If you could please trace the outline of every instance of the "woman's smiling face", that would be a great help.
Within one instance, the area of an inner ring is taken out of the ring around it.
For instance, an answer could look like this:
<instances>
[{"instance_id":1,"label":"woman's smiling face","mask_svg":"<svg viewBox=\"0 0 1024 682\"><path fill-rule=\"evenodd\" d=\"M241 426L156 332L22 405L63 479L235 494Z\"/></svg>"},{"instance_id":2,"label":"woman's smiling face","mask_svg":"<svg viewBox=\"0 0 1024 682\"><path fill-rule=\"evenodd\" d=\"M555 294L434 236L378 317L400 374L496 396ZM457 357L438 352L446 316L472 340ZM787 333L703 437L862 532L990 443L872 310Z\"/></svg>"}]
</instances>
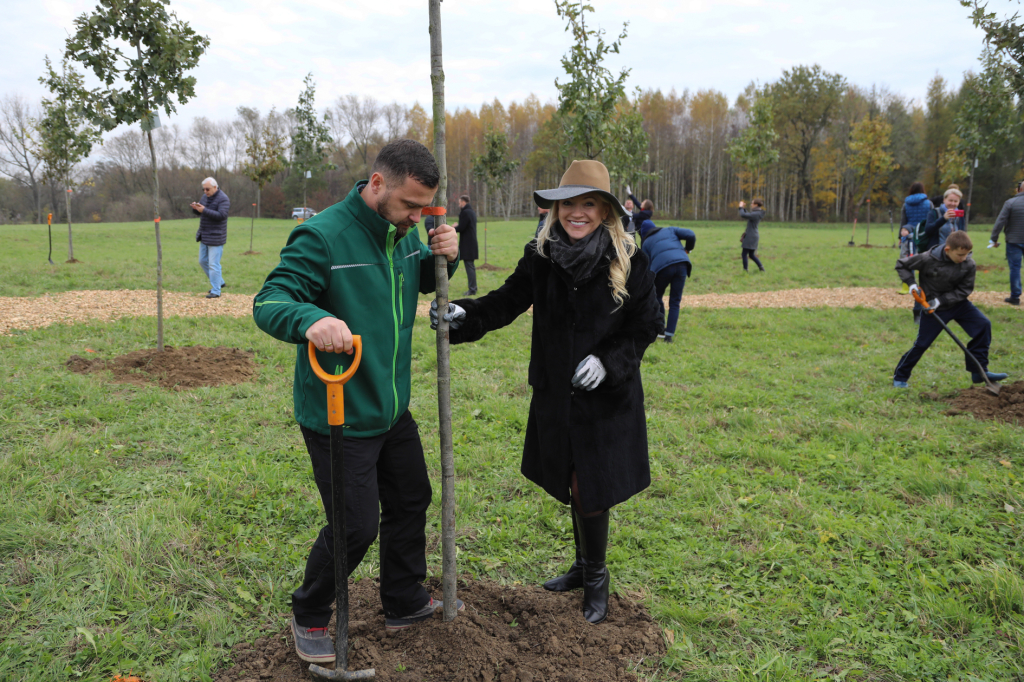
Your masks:
<instances>
[{"instance_id":1,"label":"woman's smiling face","mask_svg":"<svg viewBox=\"0 0 1024 682\"><path fill-rule=\"evenodd\" d=\"M558 218L571 243L575 243L595 231L608 218L611 208L597 193L589 193L576 197L562 200L557 203L558 209Z\"/></svg>"}]
</instances>

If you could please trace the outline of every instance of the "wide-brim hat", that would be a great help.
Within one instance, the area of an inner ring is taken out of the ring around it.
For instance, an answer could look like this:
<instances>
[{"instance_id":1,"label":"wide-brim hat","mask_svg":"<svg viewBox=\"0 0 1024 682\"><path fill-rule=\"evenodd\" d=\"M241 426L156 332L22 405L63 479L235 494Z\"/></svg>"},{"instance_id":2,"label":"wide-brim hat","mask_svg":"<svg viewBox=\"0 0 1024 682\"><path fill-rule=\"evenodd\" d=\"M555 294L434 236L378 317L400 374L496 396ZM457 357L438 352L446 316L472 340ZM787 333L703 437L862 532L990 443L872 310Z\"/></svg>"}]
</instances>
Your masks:
<instances>
[{"instance_id":1,"label":"wide-brim hat","mask_svg":"<svg viewBox=\"0 0 1024 682\"><path fill-rule=\"evenodd\" d=\"M627 214L625 209L610 191L610 178L608 170L603 163L593 160L574 160L562 176L559 187L552 189L534 191L534 201L541 208L550 208L558 201L575 197L590 193L597 193L611 205L613 212L621 218Z\"/></svg>"}]
</instances>

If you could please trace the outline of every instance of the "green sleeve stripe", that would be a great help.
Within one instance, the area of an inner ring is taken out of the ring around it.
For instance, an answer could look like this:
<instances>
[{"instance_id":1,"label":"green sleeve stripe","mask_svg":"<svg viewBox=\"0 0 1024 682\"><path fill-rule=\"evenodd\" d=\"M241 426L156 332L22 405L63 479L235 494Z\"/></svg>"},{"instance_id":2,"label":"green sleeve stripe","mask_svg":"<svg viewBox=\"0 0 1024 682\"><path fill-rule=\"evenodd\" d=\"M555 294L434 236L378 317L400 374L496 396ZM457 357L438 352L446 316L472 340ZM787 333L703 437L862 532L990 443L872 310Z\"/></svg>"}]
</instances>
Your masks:
<instances>
[{"instance_id":1,"label":"green sleeve stripe","mask_svg":"<svg viewBox=\"0 0 1024 682\"><path fill-rule=\"evenodd\" d=\"M267 304L296 304L296 301L265 301L261 302L254 302L255 307L260 307Z\"/></svg>"}]
</instances>

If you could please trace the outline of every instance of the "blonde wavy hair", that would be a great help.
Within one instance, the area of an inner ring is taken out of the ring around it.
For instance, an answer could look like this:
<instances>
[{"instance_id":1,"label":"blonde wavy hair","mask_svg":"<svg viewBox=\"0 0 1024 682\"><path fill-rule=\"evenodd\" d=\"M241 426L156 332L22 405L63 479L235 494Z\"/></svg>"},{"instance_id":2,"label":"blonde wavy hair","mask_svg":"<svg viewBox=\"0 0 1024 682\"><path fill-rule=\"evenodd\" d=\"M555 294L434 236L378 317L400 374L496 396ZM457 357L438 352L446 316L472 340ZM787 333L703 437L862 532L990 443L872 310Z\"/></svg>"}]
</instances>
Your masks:
<instances>
[{"instance_id":1,"label":"blonde wavy hair","mask_svg":"<svg viewBox=\"0 0 1024 682\"><path fill-rule=\"evenodd\" d=\"M621 308L629 294L626 285L631 269L631 258L637 250L636 243L625 231L619 218L609 203L599 195L595 195L595 199L605 205L609 211L609 216L601 224L610 234L615 253L609 268L608 284L612 291L612 297L617 305L616 309ZM558 220L559 203L556 201L546 216L543 226L537 236L537 253L543 257L549 258L543 247L547 241L557 239L552 233L554 225Z\"/></svg>"}]
</instances>

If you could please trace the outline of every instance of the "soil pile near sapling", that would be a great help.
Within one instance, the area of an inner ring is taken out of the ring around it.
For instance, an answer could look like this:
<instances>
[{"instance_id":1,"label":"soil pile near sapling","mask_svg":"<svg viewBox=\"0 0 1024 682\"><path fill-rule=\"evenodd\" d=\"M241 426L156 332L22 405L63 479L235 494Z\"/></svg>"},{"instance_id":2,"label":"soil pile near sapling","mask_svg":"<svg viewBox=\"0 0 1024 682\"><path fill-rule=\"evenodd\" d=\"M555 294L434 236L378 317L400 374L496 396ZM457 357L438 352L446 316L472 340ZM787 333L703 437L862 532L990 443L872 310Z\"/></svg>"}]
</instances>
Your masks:
<instances>
[{"instance_id":1,"label":"soil pile near sapling","mask_svg":"<svg viewBox=\"0 0 1024 682\"><path fill-rule=\"evenodd\" d=\"M252 352L234 348L197 346L177 348L166 346L163 352L152 349L139 350L111 359L88 359L74 354L65 364L70 371L78 373L91 373L110 371L113 375L113 382L140 385L156 384L165 388L183 389L241 383L252 379L256 372Z\"/></svg>"},{"instance_id":2,"label":"soil pile near sapling","mask_svg":"<svg viewBox=\"0 0 1024 682\"><path fill-rule=\"evenodd\" d=\"M608 620L597 626L589 625L581 615L582 591L556 594L535 586L502 586L487 582L459 581L458 595L466 607L452 623L444 623L441 610L431 619L394 634L387 634L376 580L365 579L350 585L350 670L375 669L377 682L578 682L638 680L628 669L645 659L658 660L667 652L660 630L640 603L612 595ZM309 681L308 664L296 657L290 628L276 635L260 638L252 644L237 644L232 651L233 666L214 674L214 682L269 681L286 682ZM435 578L426 585L436 598L441 598L441 582ZM329 629L334 636L334 621Z\"/></svg>"},{"instance_id":3,"label":"soil pile near sapling","mask_svg":"<svg viewBox=\"0 0 1024 682\"><path fill-rule=\"evenodd\" d=\"M1008 422L1020 425L1024 424L1024 381L1018 381L1011 384L1005 384L1001 386L1000 394L996 396L991 393L982 385L959 391L950 402L952 408L946 411L946 415L970 414L978 419Z\"/></svg>"}]
</instances>

